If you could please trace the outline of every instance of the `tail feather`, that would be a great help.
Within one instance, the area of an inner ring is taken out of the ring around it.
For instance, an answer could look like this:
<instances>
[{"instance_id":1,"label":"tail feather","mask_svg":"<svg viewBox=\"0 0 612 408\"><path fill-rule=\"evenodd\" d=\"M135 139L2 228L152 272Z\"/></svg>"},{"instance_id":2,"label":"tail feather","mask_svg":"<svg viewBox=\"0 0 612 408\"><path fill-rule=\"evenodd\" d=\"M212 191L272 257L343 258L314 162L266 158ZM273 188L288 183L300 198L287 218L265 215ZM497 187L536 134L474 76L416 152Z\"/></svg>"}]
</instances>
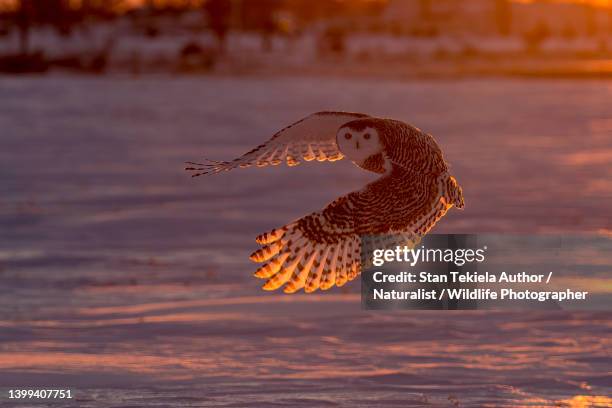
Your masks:
<instances>
[{"instance_id":1,"label":"tail feather","mask_svg":"<svg viewBox=\"0 0 612 408\"><path fill-rule=\"evenodd\" d=\"M464 204L464 199L462 189L459 185L457 181L454 177L450 176L447 185L447 191L449 198L449 202L453 204L456 208L460 209L464 208L465 202Z\"/></svg>"}]
</instances>

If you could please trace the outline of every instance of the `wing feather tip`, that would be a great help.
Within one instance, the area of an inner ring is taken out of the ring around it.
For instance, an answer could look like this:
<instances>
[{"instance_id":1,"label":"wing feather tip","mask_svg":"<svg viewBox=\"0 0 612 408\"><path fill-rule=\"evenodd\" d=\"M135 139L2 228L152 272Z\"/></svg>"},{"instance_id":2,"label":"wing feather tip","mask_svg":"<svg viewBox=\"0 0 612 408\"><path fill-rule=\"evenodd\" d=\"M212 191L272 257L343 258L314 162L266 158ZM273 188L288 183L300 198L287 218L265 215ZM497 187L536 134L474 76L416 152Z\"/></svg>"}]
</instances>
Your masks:
<instances>
[{"instance_id":1,"label":"wing feather tip","mask_svg":"<svg viewBox=\"0 0 612 408\"><path fill-rule=\"evenodd\" d=\"M263 285L262 288L265 291L274 291L276 288L273 287L267 283Z\"/></svg>"},{"instance_id":2,"label":"wing feather tip","mask_svg":"<svg viewBox=\"0 0 612 408\"><path fill-rule=\"evenodd\" d=\"M263 247L253 252L249 257L251 261L259 263L266 261L279 253L282 248L282 242L276 240L276 242L268 246Z\"/></svg>"},{"instance_id":3,"label":"wing feather tip","mask_svg":"<svg viewBox=\"0 0 612 408\"><path fill-rule=\"evenodd\" d=\"M267 281L262 287L263 290L268 291L273 291L279 289L285 282L277 276L279 275L277 274L276 274Z\"/></svg>"},{"instance_id":4,"label":"wing feather tip","mask_svg":"<svg viewBox=\"0 0 612 408\"><path fill-rule=\"evenodd\" d=\"M300 289L297 286L290 283L291 284L287 284L283 290L284 293L287 294L292 294L298 291Z\"/></svg>"},{"instance_id":5,"label":"wing feather tip","mask_svg":"<svg viewBox=\"0 0 612 408\"><path fill-rule=\"evenodd\" d=\"M263 245L270 244L276 241L282 237L286 231L286 228L282 228L278 229L275 229L271 231L258 235L255 239L257 243Z\"/></svg>"},{"instance_id":6,"label":"wing feather tip","mask_svg":"<svg viewBox=\"0 0 612 408\"><path fill-rule=\"evenodd\" d=\"M265 265L257 269L253 274L253 276L261 279L270 278L269 271L270 268L268 264Z\"/></svg>"},{"instance_id":7,"label":"wing feather tip","mask_svg":"<svg viewBox=\"0 0 612 408\"><path fill-rule=\"evenodd\" d=\"M324 282L320 284L320 289L324 291L326 291L330 289L330 288L334 286L334 282L330 281L328 282Z\"/></svg>"}]
</instances>

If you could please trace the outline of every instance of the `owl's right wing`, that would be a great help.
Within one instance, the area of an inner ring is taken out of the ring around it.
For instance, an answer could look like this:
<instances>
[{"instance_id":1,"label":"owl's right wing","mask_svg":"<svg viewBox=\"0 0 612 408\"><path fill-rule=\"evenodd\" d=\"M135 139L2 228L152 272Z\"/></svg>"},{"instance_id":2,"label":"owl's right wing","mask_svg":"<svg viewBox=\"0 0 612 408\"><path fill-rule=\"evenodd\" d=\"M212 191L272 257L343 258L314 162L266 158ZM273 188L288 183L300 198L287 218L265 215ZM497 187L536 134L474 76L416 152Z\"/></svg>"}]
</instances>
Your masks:
<instances>
[{"instance_id":1,"label":"owl's right wing","mask_svg":"<svg viewBox=\"0 0 612 408\"><path fill-rule=\"evenodd\" d=\"M307 293L319 289L326 290L335 285L341 286L360 275L362 267L368 267L371 263L371 255L374 249L393 248L398 245L416 246L424 234L439 220L451 205L434 196L428 197L428 188L405 188L397 198L393 193L401 190L406 181L389 175L382 177L360 190L339 198L320 211L313 213L287 225L258 236L256 241L264 247L251 254L251 260L266 263L255 272L256 277L266 279L263 289L274 290L285 284L285 293L292 293L303 288ZM420 211L424 204L432 207L430 212Z\"/></svg>"},{"instance_id":2,"label":"owl's right wing","mask_svg":"<svg viewBox=\"0 0 612 408\"><path fill-rule=\"evenodd\" d=\"M364 114L345 112L320 112L309 115L305 118L286 127L275 134L271 139L241 156L231 161L209 161L204 163L187 162L190 166L185 169L192 172L192 177L209 174L213 174L238 168L249 167L254 165L260 167L279 164L285 161L290 167L299 164L301 160L310 161L314 160L323 161L333 161L342 159L343 157L336 144L336 133L341 126L349 121L369 116Z\"/></svg>"}]
</instances>

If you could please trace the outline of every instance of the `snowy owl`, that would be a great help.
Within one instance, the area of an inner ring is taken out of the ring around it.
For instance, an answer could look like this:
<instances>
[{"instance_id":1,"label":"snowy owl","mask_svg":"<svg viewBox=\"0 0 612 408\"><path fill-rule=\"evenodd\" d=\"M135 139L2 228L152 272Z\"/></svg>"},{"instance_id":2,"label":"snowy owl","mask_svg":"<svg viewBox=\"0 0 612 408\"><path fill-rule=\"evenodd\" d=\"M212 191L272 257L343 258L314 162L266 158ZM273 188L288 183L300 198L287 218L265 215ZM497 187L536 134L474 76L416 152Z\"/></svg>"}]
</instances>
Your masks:
<instances>
[{"instance_id":1,"label":"snowy owl","mask_svg":"<svg viewBox=\"0 0 612 408\"><path fill-rule=\"evenodd\" d=\"M380 174L382 176L359 190L338 198L322 210L303 217L284 226L258 236L255 241L263 246L250 256L251 260L265 264L255 272L255 276L267 280L262 289L274 290L284 285L284 293L293 293L303 288L308 293L319 289L326 290L335 285L341 286L360 275L364 262L362 249L377 242L364 237L379 237L399 243L417 243L452 206L463 209L464 203L461 187L451 175L439 147L433 137L412 126L397 120L379 118L357 113L341 112L318 112L288 126L276 133L271 139L240 157L228 162L210 161L206 164L187 162L193 177L226 171L241 167L277 165L283 162L290 166L298 165L301 160L335 161L346 157L362 169Z\"/></svg>"}]
</instances>

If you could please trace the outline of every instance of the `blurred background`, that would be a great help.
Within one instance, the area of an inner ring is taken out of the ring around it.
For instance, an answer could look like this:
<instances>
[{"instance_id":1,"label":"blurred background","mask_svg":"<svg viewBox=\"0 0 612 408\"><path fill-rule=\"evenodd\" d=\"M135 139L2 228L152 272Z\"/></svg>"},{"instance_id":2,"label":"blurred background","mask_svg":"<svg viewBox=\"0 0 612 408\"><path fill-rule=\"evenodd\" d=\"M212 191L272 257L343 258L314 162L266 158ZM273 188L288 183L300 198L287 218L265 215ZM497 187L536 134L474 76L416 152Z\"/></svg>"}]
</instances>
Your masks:
<instances>
[{"instance_id":1,"label":"blurred background","mask_svg":"<svg viewBox=\"0 0 612 408\"><path fill-rule=\"evenodd\" d=\"M184 170L184 161L229 160L264 142L281 128L319 110L348 110L404 120L434 135L464 192L466 209L449 211L432 233L485 233L556 237L569 244L555 252L535 248L532 254L506 254L544 273L553 268L560 278L576 264L584 274L571 287L609 297L612 241L612 1L407 0L149 0L0 0L0 406L16 406L7 399L9 388L54 387L72 389L76 400L41 402L46 407L172 406L177 407L475 407L612 407L612 324L611 311L361 311L359 280L323 293L287 295L262 291L249 255L257 246L253 237L307 214L375 179L346 161L236 170L211 177L190 178Z\"/></svg>"},{"instance_id":2,"label":"blurred background","mask_svg":"<svg viewBox=\"0 0 612 408\"><path fill-rule=\"evenodd\" d=\"M609 76L612 71L612 1L601 0L226 0L0 0L0 72L40 72L66 70L95 73L118 72L137 74L156 72L187 72L278 73L313 72L352 74L377 74L387 76L494 74L532 76Z\"/></svg>"}]
</instances>

